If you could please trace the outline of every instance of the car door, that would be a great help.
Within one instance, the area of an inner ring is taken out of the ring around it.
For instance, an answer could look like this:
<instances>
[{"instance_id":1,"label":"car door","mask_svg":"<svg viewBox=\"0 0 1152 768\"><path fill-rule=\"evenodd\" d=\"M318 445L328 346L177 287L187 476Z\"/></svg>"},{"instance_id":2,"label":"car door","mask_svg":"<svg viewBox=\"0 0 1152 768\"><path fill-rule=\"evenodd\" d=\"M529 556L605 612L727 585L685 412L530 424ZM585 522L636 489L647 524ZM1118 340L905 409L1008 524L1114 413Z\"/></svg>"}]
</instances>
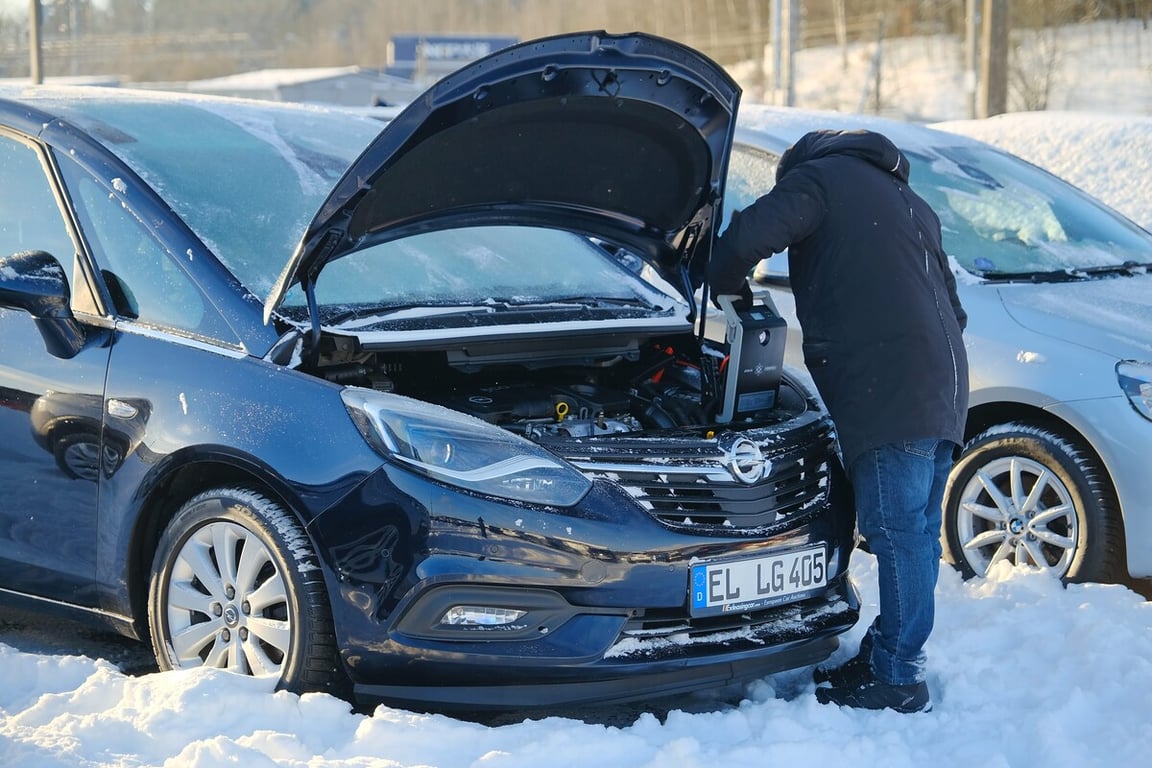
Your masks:
<instances>
[{"instance_id":1,"label":"car door","mask_svg":"<svg viewBox=\"0 0 1152 768\"><path fill-rule=\"evenodd\" d=\"M110 614L127 614L131 609L123 586L130 577L133 537L141 513L142 489L151 482L150 475L166 456L193 441L220 442L217 414L226 409L229 372L234 361L246 357L241 343L208 296L225 300L226 285L205 292L196 279L196 268L208 261L205 253L196 259L193 249L202 245L173 240L177 222L170 213L151 203L142 182L89 157L84 164L57 148L52 158L69 200L75 224L101 287L108 295L109 348L104 393L99 505L100 533L97 543L95 580L99 607Z\"/></svg>"},{"instance_id":2,"label":"car door","mask_svg":"<svg viewBox=\"0 0 1152 768\"><path fill-rule=\"evenodd\" d=\"M86 345L72 358L52 357L32 317L19 309L0 309L0 589L88 606L95 605L94 587L98 482L104 460L101 442L104 408L103 391L109 355L98 324L91 325ZM96 316L95 297L78 254L77 242L42 148L26 137L0 130L0 256L36 249L53 254L70 277L71 305L77 315Z\"/></svg>"}]
</instances>

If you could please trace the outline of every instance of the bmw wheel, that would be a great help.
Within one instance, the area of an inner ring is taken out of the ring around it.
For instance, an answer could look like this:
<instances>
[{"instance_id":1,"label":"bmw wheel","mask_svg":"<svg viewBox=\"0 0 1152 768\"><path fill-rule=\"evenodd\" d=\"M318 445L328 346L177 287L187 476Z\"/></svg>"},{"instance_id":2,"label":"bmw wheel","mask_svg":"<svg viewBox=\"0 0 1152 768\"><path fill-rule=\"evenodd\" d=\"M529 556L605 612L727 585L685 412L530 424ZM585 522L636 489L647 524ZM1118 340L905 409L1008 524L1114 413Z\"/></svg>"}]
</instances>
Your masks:
<instances>
[{"instance_id":1,"label":"bmw wheel","mask_svg":"<svg viewBox=\"0 0 1152 768\"><path fill-rule=\"evenodd\" d=\"M193 498L178 511L162 536L154 560L149 598L149 621L153 647L161 670L207 666L267 679L271 686L296 691L335 690L343 683L328 600L313 551L299 522L278 504L251 490L231 488L208 491Z\"/></svg>"},{"instance_id":2,"label":"bmw wheel","mask_svg":"<svg viewBox=\"0 0 1152 768\"><path fill-rule=\"evenodd\" d=\"M992 566L1001 561L1037 567L1057 578L1067 581L1120 582L1125 576L1122 528L1108 477L1097 459L1086 450L1048 430L1021 423L996 426L971 439L953 470L946 490L943 513L945 558L968 576L984 576Z\"/></svg>"}]
</instances>

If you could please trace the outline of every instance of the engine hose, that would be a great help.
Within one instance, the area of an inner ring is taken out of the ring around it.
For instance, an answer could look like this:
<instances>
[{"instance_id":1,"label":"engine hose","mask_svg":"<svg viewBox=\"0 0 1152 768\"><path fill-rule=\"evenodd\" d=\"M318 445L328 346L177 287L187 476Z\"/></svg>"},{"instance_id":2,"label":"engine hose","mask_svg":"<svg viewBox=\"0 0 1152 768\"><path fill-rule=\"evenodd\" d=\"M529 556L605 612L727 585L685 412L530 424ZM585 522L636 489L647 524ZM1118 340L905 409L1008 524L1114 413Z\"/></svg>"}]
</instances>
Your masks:
<instances>
[{"instance_id":1,"label":"engine hose","mask_svg":"<svg viewBox=\"0 0 1152 768\"><path fill-rule=\"evenodd\" d=\"M678 426L675 420L660 406L653 402L649 402L648 407L644 409L641 415L641 420L645 427L668 428L672 428Z\"/></svg>"}]
</instances>

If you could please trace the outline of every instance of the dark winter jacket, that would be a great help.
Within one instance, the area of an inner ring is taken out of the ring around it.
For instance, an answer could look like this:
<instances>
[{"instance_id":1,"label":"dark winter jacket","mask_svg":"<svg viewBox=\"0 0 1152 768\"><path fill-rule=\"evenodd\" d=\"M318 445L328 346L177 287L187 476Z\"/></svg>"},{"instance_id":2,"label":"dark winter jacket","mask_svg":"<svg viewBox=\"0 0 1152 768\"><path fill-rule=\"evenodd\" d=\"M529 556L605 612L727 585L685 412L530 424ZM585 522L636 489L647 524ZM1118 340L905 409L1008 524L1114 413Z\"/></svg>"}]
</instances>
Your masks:
<instances>
[{"instance_id":1,"label":"dark winter jacket","mask_svg":"<svg viewBox=\"0 0 1152 768\"><path fill-rule=\"evenodd\" d=\"M940 222L928 204L908 188L909 161L884 135L865 131L840 132L822 131L806 134L781 158L775 188L738 214L718 242L708 269L712 293L738 293L749 270L761 259L788 248L790 279L803 336L804 360L836 425L846 467L865 450L884 444L930 438L962 443L968 396L968 363L961 335L967 318L956 293L954 277L942 248Z\"/></svg>"}]
</instances>

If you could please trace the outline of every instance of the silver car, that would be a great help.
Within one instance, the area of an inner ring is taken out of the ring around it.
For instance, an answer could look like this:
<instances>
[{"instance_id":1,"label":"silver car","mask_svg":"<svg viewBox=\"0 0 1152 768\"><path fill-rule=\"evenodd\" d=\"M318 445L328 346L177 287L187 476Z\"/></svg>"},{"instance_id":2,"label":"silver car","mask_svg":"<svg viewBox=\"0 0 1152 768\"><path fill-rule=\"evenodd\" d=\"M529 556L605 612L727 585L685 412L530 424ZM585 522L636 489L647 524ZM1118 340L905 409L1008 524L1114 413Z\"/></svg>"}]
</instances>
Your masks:
<instances>
[{"instance_id":1,"label":"silver car","mask_svg":"<svg viewBox=\"0 0 1152 768\"><path fill-rule=\"evenodd\" d=\"M911 158L911 186L935 208L942 222L943 238L970 321L965 336L971 371L971 402L964 450L952 473L944 502L944 557L967 574L984 575L1001 561L1036 566L1065 581L1118 582L1152 576L1152 273L1152 235L1081 191L1029 163L975 140L900 122L845 114L744 106L728 171L726 211L741 209L771 188L780 154L808 130L865 128L886 134ZM792 314L785 253L759 264L754 283L767 287L785 315ZM789 339L787 362L802 368L799 337Z\"/></svg>"}]
</instances>

